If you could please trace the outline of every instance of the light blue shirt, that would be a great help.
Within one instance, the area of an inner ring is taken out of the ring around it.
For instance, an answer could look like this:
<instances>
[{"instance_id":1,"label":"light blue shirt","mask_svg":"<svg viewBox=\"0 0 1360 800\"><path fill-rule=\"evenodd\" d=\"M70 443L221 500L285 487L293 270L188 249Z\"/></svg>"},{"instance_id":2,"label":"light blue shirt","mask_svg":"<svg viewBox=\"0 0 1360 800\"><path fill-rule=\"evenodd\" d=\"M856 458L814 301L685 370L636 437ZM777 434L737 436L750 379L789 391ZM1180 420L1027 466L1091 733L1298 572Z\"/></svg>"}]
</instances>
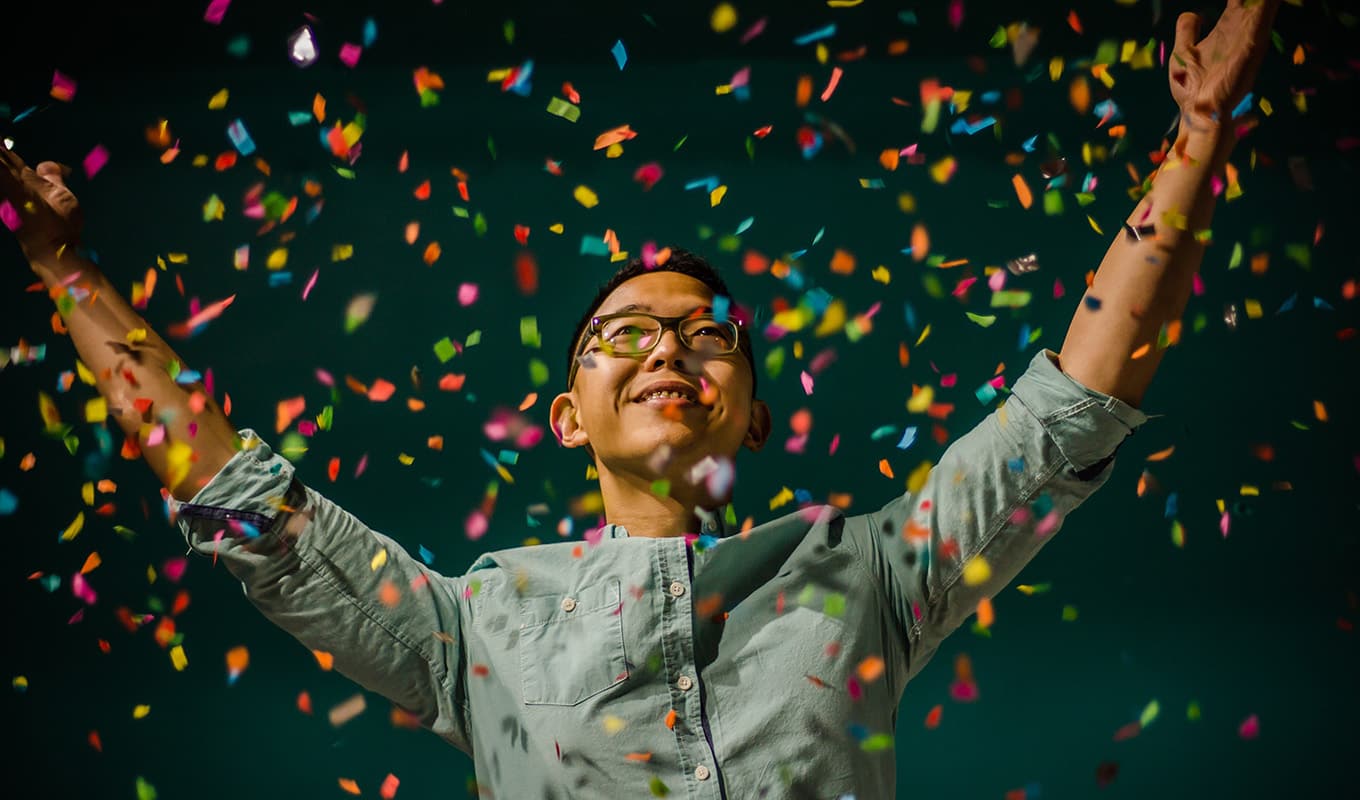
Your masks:
<instances>
[{"instance_id":1,"label":"light blue shirt","mask_svg":"<svg viewBox=\"0 0 1360 800\"><path fill-rule=\"evenodd\" d=\"M331 652L337 670L415 714L432 731L473 757L479 784L495 798L637 797L728 798L892 798L896 781L892 738L902 692L950 633L1014 578L1080 503L1109 479L1117 447L1149 418L1123 401L1084 387L1059 370L1051 350L1037 353L1004 402L947 450L921 486L868 513L848 516L835 506L809 506L738 534L712 513L696 536L633 538L620 525L606 525L597 539L514 548L485 554L461 577L442 576L295 477L294 467L247 428L241 431L243 449L187 504L178 504L177 520L193 550L222 560L263 613L310 649Z\"/></svg>"}]
</instances>

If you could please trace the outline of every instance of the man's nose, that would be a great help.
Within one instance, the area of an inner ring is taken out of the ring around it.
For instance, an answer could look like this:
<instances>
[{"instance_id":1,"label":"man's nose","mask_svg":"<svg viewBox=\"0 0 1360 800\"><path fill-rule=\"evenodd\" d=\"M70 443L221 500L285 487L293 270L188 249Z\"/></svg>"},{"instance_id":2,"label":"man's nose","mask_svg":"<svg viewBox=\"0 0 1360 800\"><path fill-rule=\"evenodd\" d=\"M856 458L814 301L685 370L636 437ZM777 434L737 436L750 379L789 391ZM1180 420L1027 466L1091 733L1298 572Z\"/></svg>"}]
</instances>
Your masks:
<instances>
[{"instance_id":1,"label":"man's nose","mask_svg":"<svg viewBox=\"0 0 1360 800\"><path fill-rule=\"evenodd\" d=\"M683 368L687 368L690 362L696 357L681 341L675 329L667 329L662 331L656 346L649 355L648 362L650 367L655 368L669 364Z\"/></svg>"}]
</instances>

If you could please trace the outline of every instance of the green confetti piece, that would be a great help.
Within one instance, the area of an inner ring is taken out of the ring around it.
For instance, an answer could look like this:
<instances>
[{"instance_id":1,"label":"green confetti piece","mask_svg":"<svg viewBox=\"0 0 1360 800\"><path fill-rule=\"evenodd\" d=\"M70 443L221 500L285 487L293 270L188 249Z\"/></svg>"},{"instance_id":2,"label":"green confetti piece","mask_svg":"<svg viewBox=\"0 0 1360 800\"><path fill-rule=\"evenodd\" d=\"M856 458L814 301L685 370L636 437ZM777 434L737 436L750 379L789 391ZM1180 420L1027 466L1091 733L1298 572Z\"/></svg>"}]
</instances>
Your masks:
<instances>
[{"instance_id":1,"label":"green confetti piece","mask_svg":"<svg viewBox=\"0 0 1360 800\"><path fill-rule=\"evenodd\" d=\"M332 405L326 405L317 418L318 427L322 430L330 430L333 422L333 417L334 411Z\"/></svg>"},{"instance_id":2,"label":"green confetti piece","mask_svg":"<svg viewBox=\"0 0 1360 800\"><path fill-rule=\"evenodd\" d=\"M341 177L352 181L356 176L355 171L349 168L332 165L335 172Z\"/></svg>"},{"instance_id":3,"label":"green confetti piece","mask_svg":"<svg viewBox=\"0 0 1360 800\"><path fill-rule=\"evenodd\" d=\"M1062 620L1068 622L1076 621L1078 617L1078 611L1076 607L1071 605L1064 605L1061 614Z\"/></svg>"},{"instance_id":4,"label":"green confetti piece","mask_svg":"<svg viewBox=\"0 0 1360 800\"><path fill-rule=\"evenodd\" d=\"M965 312L967 317L972 321L982 327L990 327L998 318L994 315L981 315L971 312Z\"/></svg>"},{"instance_id":5,"label":"green confetti piece","mask_svg":"<svg viewBox=\"0 0 1360 800\"><path fill-rule=\"evenodd\" d=\"M487 141L487 148L493 160L497 160L497 150L493 137L488 136Z\"/></svg>"},{"instance_id":6,"label":"green confetti piece","mask_svg":"<svg viewBox=\"0 0 1360 800\"><path fill-rule=\"evenodd\" d=\"M796 599L796 603L801 606L806 606L810 605L815 594L815 587L810 584L803 587Z\"/></svg>"},{"instance_id":7,"label":"green confetti piece","mask_svg":"<svg viewBox=\"0 0 1360 800\"><path fill-rule=\"evenodd\" d=\"M456 348L449 337L446 336L435 343L433 348L436 355L439 359L441 363L447 363L456 353Z\"/></svg>"},{"instance_id":8,"label":"green confetti piece","mask_svg":"<svg viewBox=\"0 0 1360 800\"><path fill-rule=\"evenodd\" d=\"M1235 242L1229 261L1228 269L1236 269L1241 265L1243 257L1243 248L1241 242Z\"/></svg>"},{"instance_id":9,"label":"green confetti piece","mask_svg":"<svg viewBox=\"0 0 1360 800\"><path fill-rule=\"evenodd\" d=\"M482 337L482 333L479 329L471 332L466 338L464 344L465 347L472 347L480 343Z\"/></svg>"},{"instance_id":10,"label":"green confetti piece","mask_svg":"<svg viewBox=\"0 0 1360 800\"><path fill-rule=\"evenodd\" d=\"M459 206L452 206L451 210L454 216L463 219L467 219L470 217L470 213L467 208Z\"/></svg>"},{"instance_id":11,"label":"green confetti piece","mask_svg":"<svg viewBox=\"0 0 1360 800\"><path fill-rule=\"evenodd\" d=\"M74 310L77 304L75 298L68 293L60 296L56 302L57 308L63 319L67 319Z\"/></svg>"},{"instance_id":12,"label":"green confetti piece","mask_svg":"<svg viewBox=\"0 0 1360 800\"><path fill-rule=\"evenodd\" d=\"M657 776L652 776L649 785L651 793L656 797L666 797L669 793L669 789L665 783Z\"/></svg>"},{"instance_id":13,"label":"green confetti piece","mask_svg":"<svg viewBox=\"0 0 1360 800\"><path fill-rule=\"evenodd\" d=\"M1085 192L1075 193L1075 197L1080 206L1084 207L1094 202L1096 198L1095 193Z\"/></svg>"},{"instance_id":14,"label":"green confetti piece","mask_svg":"<svg viewBox=\"0 0 1360 800\"><path fill-rule=\"evenodd\" d=\"M536 388L540 387L547 383L549 379L549 368L542 360L535 358L529 362L529 370L531 383Z\"/></svg>"},{"instance_id":15,"label":"green confetti piece","mask_svg":"<svg viewBox=\"0 0 1360 800\"><path fill-rule=\"evenodd\" d=\"M777 378L781 371L785 360L785 352L783 346L779 346L772 349L766 356L764 362L765 371L771 379Z\"/></svg>"},{"instance_id":16,"label":"green confetti piece","mask_svg":"<svg viewBox=\"0 0 1360 800\"><path fill-rule=\"evenodd\" d=\"M513 44L515 37L515 22L512 20L506 20L503 24L503 35L507 44Z\"/></svg>"},{"instance_id":17,"label":"green confetti piece","mask_svg":"<svg viewBox=\"0 0 1360 800\"><path fill-rule=\"evenodd\" d=\"M1173 520L1171 532L1171 538L1174 545L1178 548L1184 548L1185 542L1185 538L1184 529L1181 523L1177 520Z\"/></svg>"},{"instance_id":18,"label":"green confetti piece","mask_svg":"<svg viewBox=\"0 0 1360 800\"><path fill-rule=\"evenodd\" d=\"M654 495L660 497L669 497L671 482L667 479L656 479L650 485L650 492Z\"/></svg>"},{"instance_id":19,"label":"green confetti piece","mask_svg":"<svg viewBox=\"0 0 1360 800\"><path fill-rule=\"evenodd\" d=\"M488 224L483 214L480 211L475 214L473 221L473 227L476 234L480 237L484 236L488 229Z\"/></svg>"},{"instance_id":20,"label":"green confetti piece","mask_svg":"<svg viewBox=\"0 0 1360 800\"><path fill-rule=\"evenodd\" d=\"M1188 721L1198 721L1201 717L1201 710L1198 701L1193 700L1188 704L1186 714Z\"/></svg>"},{"instance_id":21,"label":"green confetti piece","mask_svg":"<svg viewBox=\"0 0 1360 800\"><path fill-rule=\"evenodd\" d=\"M114 531L128 541L134 540L137 535L136 531L125 526L115 524L113 527Z\"/></svg>"},{"instance_id":22,"label":"green confetti piece","mask_svg":"<svg viewBox=\"0 0 1360 800\"><path fill-rule=\"evenodd\" d=\"M681 147L687 141L688 135L684 134L676 143L673 148L673 152L677 152Z\"/></svg>"},{"instance_id":23,"label":"green confetti piece","mask_svg":"<svg viewBox=\"0 0 1360 800\"><path fill-rule=\"evenodd\" d=\"M1063 214L1064 209L1064 205L1061 192L1057 190L1049 190L1044 193L1044 210L1046 214L1051 216Z\"/></svg>"},{"instance_id":24,"label":"green confetti piece","mask_svg":"<svg viewBox=\"0 0 1360 800\"><path fill-rule=\"evenodd\" d=\"M1148 704L1142 712L1140 718L1140 727L1145 728L1151 724L1157 718L1160 709L1158 700L1154 699Z\"/></svg>"},{"instance_id":25,"label":"green confetti piece","mask_svg":"<svg viewBox=\"0 0 1360 800\"><path fill-rule=\"evenodd\" d=\"M63 442L69 454L75 455L79 446L79 439L74 435L68 435L63 438Z\"/></svg>"},{"instance_id":26,"label":"green confetti piece","mask_svg":"<svg viewBox=\"0 0 1360 800\"><path fill-rule=\"evenodd\" d=\"M752 136L748 135L745 141L745 148L748 156L748 160L754 160L754 140Z\"/></svg>"},{"instance_id":27,"label":"green confetti piece","mask_svg":"<svg viewBox=\"0 0 1360 800\"><path fill-rule=\"evenodd\" d=\"M541 348L541 339L536 316L521 317L520 324L520 334L521 344L528 347Z\"/></svg>"},{"instance_id":28,"label":"green confetti piece","mask_svg":"<svg viewBox=\"0 0 1360 800\"><path fill-rule=\"evenodd\" d=\"M893 736L889 734L880 733L867 737L861 744L861 749L867 752L874 752L892 749L894 741Z\"/></svg>"},{"instance_id":29,"label":"green confetti piece","mask_svg":"<svg viewBox=\"0 0 1360 800\"><path fill-rule=\"evenodd\" d=\"M574 123L579 119L581 111L578 106L560 98L554 97L550 99L546 110L550 113Z\"/></svg>"},{"instance_id":30,"label":"green confetti piece","mask_svg":"<svg viewBox=\"0 0 1360 800\"><path fill-rule=\"evenodd\" d=\"M138 800L157 800L157 792L154 786L148 782L141 776L137 776L136 781L136 791Z\"/></svg>"},{"instance_id":31,"label":"green confetti piece","mask_svg":"<svg viewBox=\"0 0 1360 800\"><path fill-rule=\"evenodd\" d=\"M829 616L840 618L843 617L846 609L846 599L843 594L835 593L831 593L826 596L823 605L823 612Z\"/></svg>"},{"instance_id":32,"label":"green confetti piece","mask_svg":"<svg viewBox=\"0 0 1360 800\"><path fill-rule=\"evenodd\" d=\"M307 439L295 430L286 433L279 442L278 452L292 461L298 461L308 450Z\"/></svg>"},{"instance_id":33,"label":"green confetti piece","mask_svg":"<svg viewBox=\"0 0 1360 800\"><path fill-rule=\"evenodd\" d=\"M1007 43L1007 33L1005 27L999 25L989 40L988 45L993 48L998 49L1004 47Z\"/></svg>"},{"instance_id":34,"label":"green confetti piece","mask_svg":"<svg viewBox=\"0 0 1360 800\"><path fill-rule=\"evenodd\" d=\"M1285 245L1284 251L1285 257L1298 263L1300 267L1306 270L1311 270L1311 256L1312 250L1308 245L1300 243L1291 243Z\"/></svg>"},{"instance_id":35,"label":"green confetti piece","mask_svg":"<svg viewBox=\"0 0 1360 800\"><path fill-rule=\"evenodd\" d=\"M993 293L990 302L991 307L996 308L1000 307L1015 308L1028 306L1032 298L1031 292L1026 290L1000 290Z\"/></svg>"},{"instance_id":36,"label":"green confetti piece","mask_svg":"<svg viewBox=\"0 0 1360 800\"><path fill-rule=\"evenodd\" d=\"M1099 43L1093 61L1097 64L1114 64L1118 62L1118 56L1120 44L1117 40L1104 40Z\"/></svg>"}]
</instances>

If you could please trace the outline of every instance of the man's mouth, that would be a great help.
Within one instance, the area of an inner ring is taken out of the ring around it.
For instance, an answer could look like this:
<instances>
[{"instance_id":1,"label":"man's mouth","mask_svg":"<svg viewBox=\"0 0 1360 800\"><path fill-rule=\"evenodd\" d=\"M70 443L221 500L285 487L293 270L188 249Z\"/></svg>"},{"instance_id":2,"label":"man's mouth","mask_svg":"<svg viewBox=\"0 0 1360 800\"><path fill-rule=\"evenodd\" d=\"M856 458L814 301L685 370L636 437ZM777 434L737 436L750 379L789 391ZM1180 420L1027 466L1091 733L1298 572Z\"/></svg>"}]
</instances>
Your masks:
<instances>
[{"instance_id":1,"label":"man's mouth","mask_svg":"<svg viewBox=\"0 0 1360 800\"><path fill-rule=\"evenodd\" d=\"M698 392L686 386L675 384L669 384L646 392L638 396L633 402L662 407L672 405L687 406L700 406Z\"/></svg>"}]
</instances>

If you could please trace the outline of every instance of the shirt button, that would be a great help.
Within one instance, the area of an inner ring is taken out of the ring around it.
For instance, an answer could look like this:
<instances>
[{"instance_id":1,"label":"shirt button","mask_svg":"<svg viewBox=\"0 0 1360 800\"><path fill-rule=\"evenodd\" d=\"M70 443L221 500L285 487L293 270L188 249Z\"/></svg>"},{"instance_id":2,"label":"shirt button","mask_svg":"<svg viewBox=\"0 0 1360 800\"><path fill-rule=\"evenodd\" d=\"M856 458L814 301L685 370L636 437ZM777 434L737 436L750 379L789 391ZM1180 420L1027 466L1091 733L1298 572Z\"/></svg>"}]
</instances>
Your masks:
<instances>
[{"instance_id":1,"label":"shirt button","mask_svg":"<svg viewBox=\"0 0 1360 800\"><path fill-rule=\"evenodd\" d=\"M566 597L561 602L562 611L569 612L573 611L576 606L576 601L570 597Z\"/></svg>"},{"instance_id":2,"label":"shirt button","mask_svg":"<svg viewBox=\"0 0 1360 800\"><path fill-rule=\"evenodd\" d=\"M673 581L670 585L669 589L671 594L676 597L683 595L685 591L685 587L680 581Z\"/></svg>"},{"instance_id":3,"label":"shirt button","mask_svg":"<svg viewBox=\"0 0 1360 800\"><path fill-rule=\"evenodd\" d=\"M707 780L710 775L709 769L705 765L701 765L697 766L694 773L696 778L701 781Z\"/></svg>"},{"instance_id":4,"label":"shirt button","mask_svg":"<svg viewBox=\"0 0 1360 800\"><path fill-rule=\"evenodd\" d=\"M689 676L683 675L677 680L677 687L683 691L687 691L692 687L693 683Z\"/></svg>"}]
</instances>

